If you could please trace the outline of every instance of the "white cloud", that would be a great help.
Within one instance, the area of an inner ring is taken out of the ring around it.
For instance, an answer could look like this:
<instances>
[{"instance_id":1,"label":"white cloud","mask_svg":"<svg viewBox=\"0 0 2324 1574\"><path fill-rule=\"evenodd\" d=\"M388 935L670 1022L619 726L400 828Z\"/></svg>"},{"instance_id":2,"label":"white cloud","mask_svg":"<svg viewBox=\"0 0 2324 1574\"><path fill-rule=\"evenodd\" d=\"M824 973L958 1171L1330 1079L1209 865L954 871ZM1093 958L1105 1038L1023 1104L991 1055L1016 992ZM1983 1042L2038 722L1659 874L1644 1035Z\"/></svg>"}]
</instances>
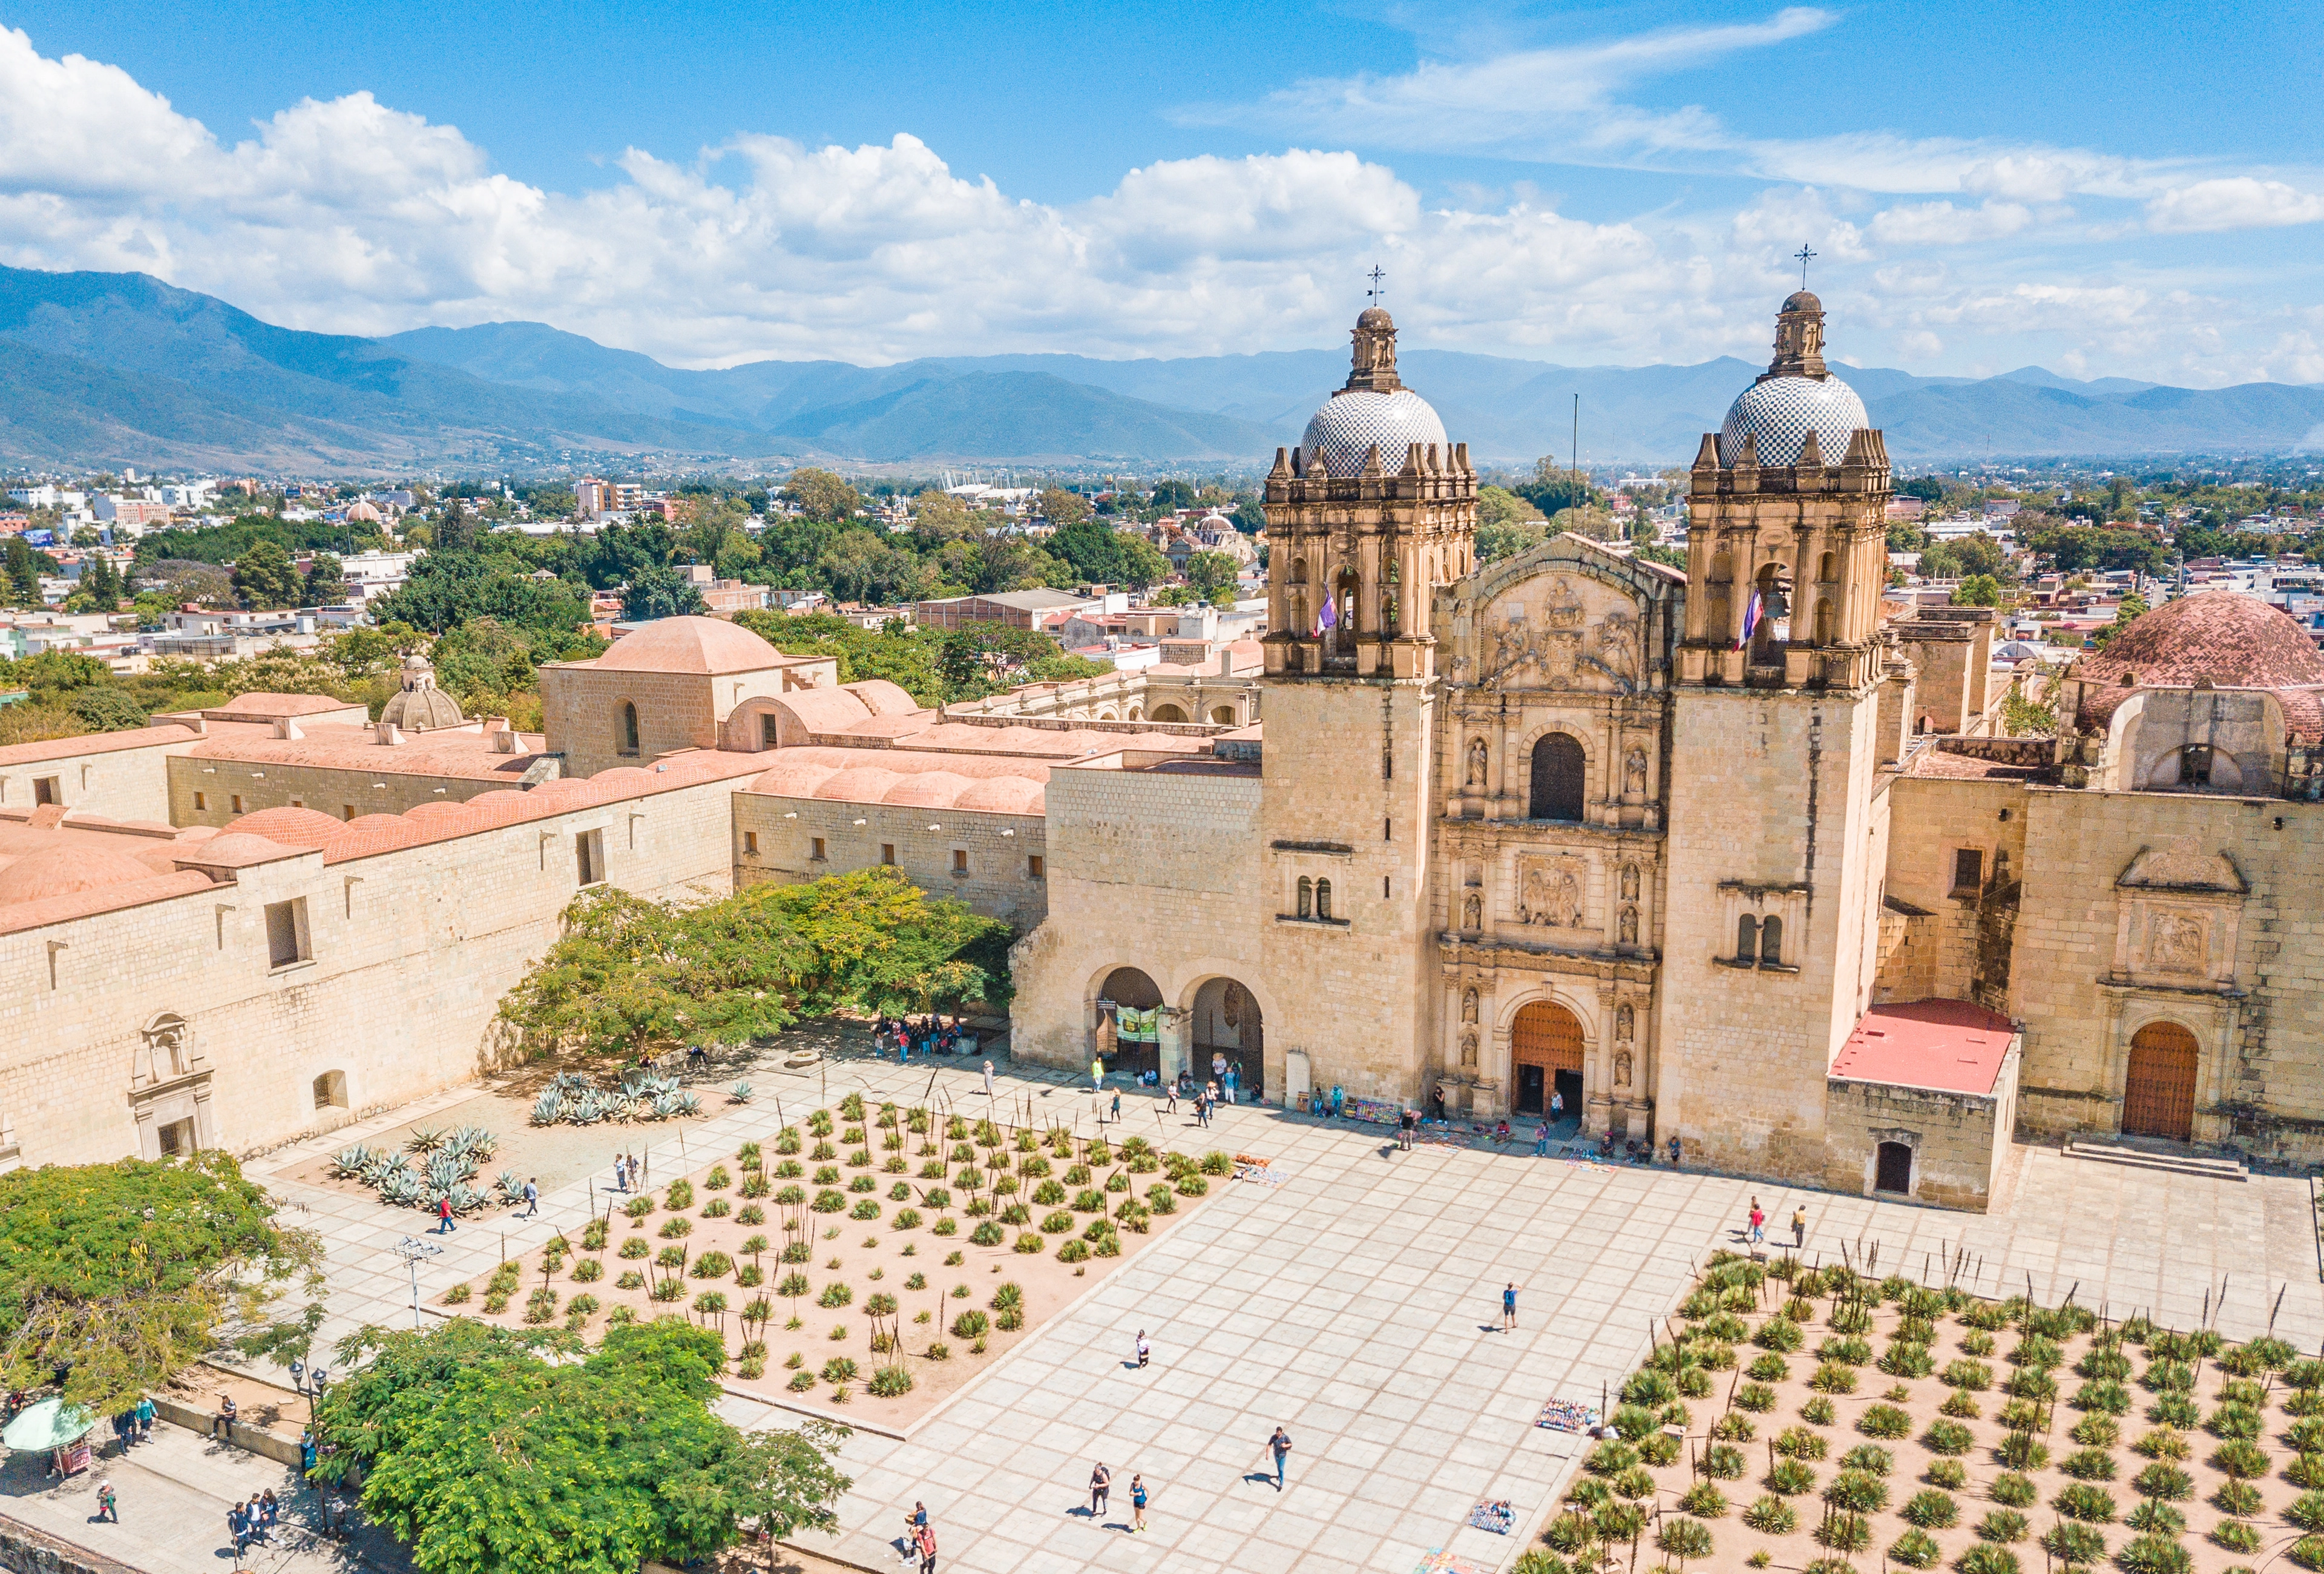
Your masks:
<instances>
[{"instance_id":1,"label":"white cloud","mask_svg":"<svg viewBox=\"0 0 2324 1574\"><path fill-rule=\"evenodd\" d=\"M2017 233L2034 221L2033 212L2023 204L1988 200L1975 208L1958 208L1950 201L1942 200L1895 207L1877 214L1868 228L1872 244L1884 249L1966 245L1991 240Z\"/></svg>"},{"instance_id":2,"label":"white cloud","mask_svg":"<svg viewBox=\"0 0 2324 1574\"><path fill-rule=\"evenodd\" d=\"M2189 233L2301 225L2324 220L2324 195L2302 191L2281 181L2245 176L2208 180L2167 190L2146 203L2148 227L2161 232Z\"/></svg>"}]
</instances>

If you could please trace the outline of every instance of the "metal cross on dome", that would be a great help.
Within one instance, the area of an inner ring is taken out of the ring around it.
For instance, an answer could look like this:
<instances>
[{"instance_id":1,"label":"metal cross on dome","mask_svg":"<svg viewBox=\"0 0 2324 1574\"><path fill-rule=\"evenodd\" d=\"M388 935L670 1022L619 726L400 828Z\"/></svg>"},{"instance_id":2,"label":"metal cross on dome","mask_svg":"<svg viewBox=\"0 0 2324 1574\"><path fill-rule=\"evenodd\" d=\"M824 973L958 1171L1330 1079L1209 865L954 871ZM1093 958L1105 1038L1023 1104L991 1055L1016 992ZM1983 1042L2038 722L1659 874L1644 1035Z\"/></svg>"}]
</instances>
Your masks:
<instances>
[{"instance_id":1,"label":"metal cross on dome","mask_svg":"<svg viewBox=\"0 0 2324 1574\"><path fill-rule=\"evenodd\" d=\"M1807 282L1807 264L1818 255L1804 242L1799 252L1793 254L1794 259L1800 263L1802 271L1802 283L1801 287L1804 292Z\"/></svg>"},{"instance_id":2,"label":"metal cross on dome","mask_svg":"<svg viewBox=\"0 0 2324 1574\"><path fill-rule=\"evenodd\" d=\"M1371 286L1367 292L1368 297L1376 304L1384 297L1384 290L1381 286L1381 282L1385 276L1384 271L1376 264L1373 269L1366 275L1371 282Z\"/></svg>"}]
</instances>

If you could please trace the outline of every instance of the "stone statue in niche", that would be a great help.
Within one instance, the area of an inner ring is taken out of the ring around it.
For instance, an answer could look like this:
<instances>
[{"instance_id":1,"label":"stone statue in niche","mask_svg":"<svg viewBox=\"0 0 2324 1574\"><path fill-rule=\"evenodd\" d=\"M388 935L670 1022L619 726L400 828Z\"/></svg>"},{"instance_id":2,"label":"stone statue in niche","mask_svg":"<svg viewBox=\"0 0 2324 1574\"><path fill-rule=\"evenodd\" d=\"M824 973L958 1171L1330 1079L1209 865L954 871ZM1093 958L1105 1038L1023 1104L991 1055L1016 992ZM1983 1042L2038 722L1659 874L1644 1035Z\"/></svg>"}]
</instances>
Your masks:
<instances>
[{"instance_id":1,"label":"stone statue in niche","mask_svg":"<svg viewBox=\"0 0 2324 1574\"><path fill-rule=\"evenodd\" d=\"M1646 791L1647 776L1647 757L1643 748L1634 747L1628 754L1624 769L1624 794L1631 798L1643 798Z\"/></svg>"},{"instance_id":2,"label":"stone statue in niche","mask_svg":"<svg viewBox=\"0 0 2324 1574\"><path fill-rule=\"evenodd\" d=\"M1628 1051L1617 1051L1613 1059L1613 1085L1619 1089L1631 1087L1634 1063L1632 1053Z\"/></svg>"},{"instance_id":3,"label":"stone statue in niche","mask_svg":"<svg viewBox=\"0 0 2324 1574\"><path fill-rule=\"evenodd\" d=\"M1640 894L1641 881L1638 866L1635 864L1626 864L1622 868L1620 879L1620 888L1622 899L1627 902L1636 902Z\"/></svg>"},{"instance_id":4,"label":"stone statue in niche","mask_svg":"<svg viewBox=\"0 0 2324 1574\"><path fill-rule=\"evenodd\" d=\"M1478 1064L1478 1036L1473 1032L1466 1032L1462 1035L1460 1049L1461 1065L1465 1069L1475 1069Z\"/></svg>"},{"instance_id":5,"label":"stone statue in niche","mask_svg":"<svg viewBox=\"0 0 2324 1574\"><path fill-rule=\"evenodd\" d=\"M2200 972L2203 970L2205 950L2203 924L2197 919L2165 912L2156 914L2150 922L2150 963L2158 969L2177 972Z\"/></svg>"},{"instance_id":6,"label":"stone statue in niche","mask_svg":"<svg viewBox=\"0 0 2324 1574\"><path fill-rule=\"evenodd\" d=\"M1477 990L1471 988L1463 992L1462 1009L1462 1021L1467 1023L1475 1023L1479 1019L1479 997Z\"/></svg>"},{"instance_id":7,"label":"stone statue in niche","mask_svg":"<svg viewBox=\"0 0 2324 1574\"><path fill-rule=\"evenodd\" d=\"M1485 740L1481 737L1472 740L1468 752L1468 768L1467 783L1470 787L1480 789L1486 785L1489 762L1489 748Z\"/></svg>"},{"instance_id":8,"label":"stone statue in niche","mask_svg":"<svg viewBox=\"0 0 2324 1574\"><path fill-rule=\"evenodd\" d=\"M1639 639L1637 620L1628 614L1617 611L1605 616L1599 628L1597 665L1627 689L1634 688L1639 677Z\"/></svg>"},{"instance_id":9,"label":"stone statue in niche","mask_svg":"<svg viewBox=\"0 0 2324 1574\"><path fill-rule=\"evenodd\" d=\"M1462 919L1462 929L1470 931L1476 931L1481 929L1481 902L1479 895L1473 893L1467 896L1463 903Z\"/></svg>"},{"instance_id":10,"label":"stone statue in niche","mask_svg":"<svg viewBox=\"0 0 2324 1574\"><path fill-rule=\"evenodd\" d=\"M187 1075L192 1068L190 1047L191 1024L174 1014L163 1014L150 1021L141 1032L147 1053L147 1082L160 1083Z\"/></svg>"},{"instance_id":11,"label":"stone statue in niche","mask_svg":"<svg viewBox=\"0 0 2324 1574\"><path fill-rule=\"evenodd\" d=\"M1636 907L1625 906L1620 912L1618 922L1618 944L1626 948L1634 947L1637 944L1638 922Z\"/></svg>"},{"instance_id":12,"label":"stone statue in niche","mask_svg":"<svg viewBox=\"0 0 2324 1574\"><path fill-rule=\"evenodd\" d=\"M1620 1042L1629 1042L1634 1038L1635 1020L1634 1007L1626 1003L1618 1008L1616 1018L1616 1039Z\"/></svg>"},{"instance_id":13,"label":"stone statue in niche","mask_svg":"<svg viewBox=\"0 0 2324 1574\"><path fill-rule=\"evenodd\" d=\"M1554 866L1529 863L1524 869L1519 912L1520 921L1529 926L1571 928L1581 923L1581 883L1571 867L1563 863Z\"/></svg>"}]
</instances>

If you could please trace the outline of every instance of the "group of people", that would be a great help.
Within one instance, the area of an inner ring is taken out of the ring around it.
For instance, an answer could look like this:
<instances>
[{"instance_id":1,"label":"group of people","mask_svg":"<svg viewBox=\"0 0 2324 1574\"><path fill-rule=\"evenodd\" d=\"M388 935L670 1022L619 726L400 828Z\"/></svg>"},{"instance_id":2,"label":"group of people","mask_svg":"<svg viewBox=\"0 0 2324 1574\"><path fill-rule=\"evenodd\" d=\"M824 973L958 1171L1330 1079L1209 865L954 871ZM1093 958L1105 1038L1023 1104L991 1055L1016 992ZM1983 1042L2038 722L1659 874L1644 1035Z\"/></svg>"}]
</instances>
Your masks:
<instances>
[{"instance_id":1,"label":"group of people","mask_svg":"<svg viewBox=\"0 0 2324 1574\"><path fill-rule=\"evenodd\" d=\"M920 1574L935 1574L936 1568L937 1542L925 1504L916 1501L911 1514L908 1515L904 1534L896 1544L900 1548L901 1567L908 1572L917 1563Z\"/></svg>"},{"instance_id":2,"label":"group of people","mask_svg":"<svg viewBox=\"0 0 2324 1574\"><path fill-rule=\"evenodd\" d=\"M641 1178L641 1162L636 1155L625 1152L615 1155L613 1166L613 1189L624 1194L637 1190Z\"/></svg>"},{"instance_id":3,"label":"group of people","mask_svg":"<svg viewBox=\"0 0 2324 1574\"><path fill-rule=\"evenodd\" d=\"M892 1049L898 1055L899 1063L908 1063L915 1051L924 1058L931 1054L954 1054L962 1050L963 1032L957 1018L947 1023L936 1014L918 1019L908 1017L892 1019L882 1014L875 1024L875 1048L883 1054Z\"/></svg>"},{"instance_id":4,"label":"group of people","mask_svg":"<svg viewBox=\"0 0 2324 1574\"><path fill-rule=\"evenodd\" d=\"M1651 1139L1624 1138L1619 1153L1626 1162L1635 1165L1650 1166L1655 1162L1655 1146ZM1616 1139L1610 1128L1600 1134L1599 1157L1610 1162L1616 1156ZM1675 1134L1667 1140L1668 1162L1673 1168L1681 1167L1683 1151L1683 1140Z\"/></svg>"},{"instance_id":5,"label":"group of people","mask_svg":"<svg viewBox=\"0 0 2324 1574\"><path fill-rule=\"evenodd\" d=\"M230 1505L226 1519L235 1554L238 1558L249 1543L268 1544L271 1532L280 1520L280 1505L273 1492L269 1489L253 1495L246 1503L237 1502Z\"/></svg>"},{"instance_id":6,"label":"group of people","mask_svg":"<svg viewBox=\"0 0 2324 1574\"><path fill-rule=\"evenodd\" d=\"M147 1439L156 1416L155 1408L150 1397L141 1396L137 1403L114 1416L111 1422L116 1440L122 1444L124 1453L131 1445Z\"/></svg>"},{"instance_id":7,"label":"group of people","mask_svg":"<svg viewBox=\"0 0 2324 1574\"><path fill-rule=\"evenodd\" d=\"M1751 1198L1747 1217L1745 1233L1746 1243L1754 1245L1764 1244L1766 1216L1757 1198ZM1807 1211L1803 1204L1796 1208L1791 1221L1795 1250L1803 1247L1807 1224Z\"/></svg>"}]
</instances>

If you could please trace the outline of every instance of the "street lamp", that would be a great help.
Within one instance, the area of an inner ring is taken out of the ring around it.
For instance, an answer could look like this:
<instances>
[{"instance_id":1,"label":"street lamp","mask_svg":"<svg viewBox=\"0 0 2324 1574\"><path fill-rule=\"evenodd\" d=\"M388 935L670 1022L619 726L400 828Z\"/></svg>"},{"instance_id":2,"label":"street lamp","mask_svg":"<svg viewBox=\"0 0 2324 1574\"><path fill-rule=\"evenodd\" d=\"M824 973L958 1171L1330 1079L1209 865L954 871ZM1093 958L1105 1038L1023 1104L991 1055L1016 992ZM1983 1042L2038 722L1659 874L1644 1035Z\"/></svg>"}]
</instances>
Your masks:
<instances>
[{"instance_id":1,"label":"street lamp","mask_svg":"<svg viewBox=\"0 0 2324 1574\"><path fill-rule=\"evenodd\" d=\"M443 1248L440 1245L413 1236L406 1236L396 1248L399 1255L406 1261L410 1273L415 1332L420 1329L420 1307L417 1274L417 1264L421 1259L441 1255Z\"/></svg>"}]
</instances>

